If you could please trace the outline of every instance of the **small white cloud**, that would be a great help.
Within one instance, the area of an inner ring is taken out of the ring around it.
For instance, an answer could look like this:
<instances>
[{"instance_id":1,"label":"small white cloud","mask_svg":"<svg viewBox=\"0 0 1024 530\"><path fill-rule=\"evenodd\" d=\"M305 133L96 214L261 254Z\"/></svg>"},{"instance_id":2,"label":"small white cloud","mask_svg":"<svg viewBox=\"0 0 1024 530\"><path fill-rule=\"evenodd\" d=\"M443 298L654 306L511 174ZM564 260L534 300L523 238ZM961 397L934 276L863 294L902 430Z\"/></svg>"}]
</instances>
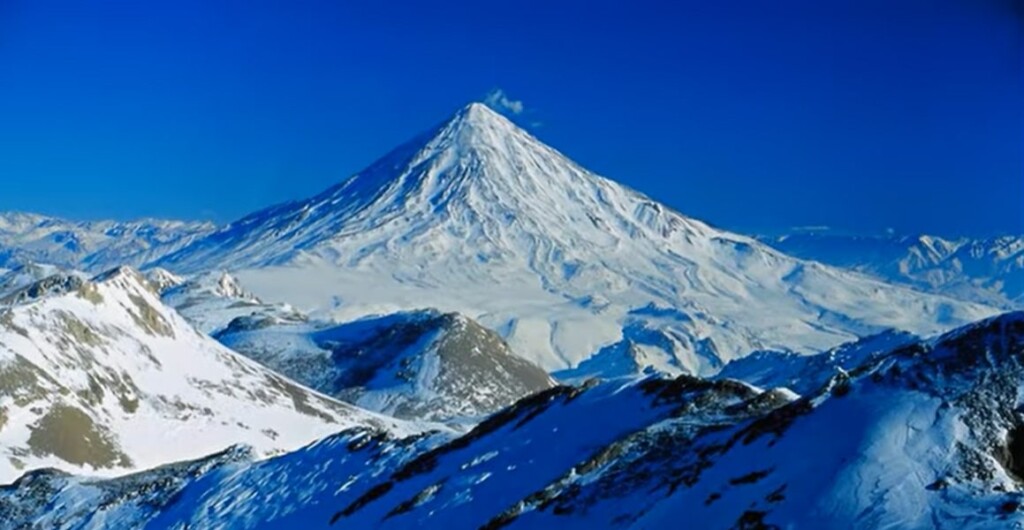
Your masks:
<instances>
[{"instance_id":1,"label":"small white cloud","mask_svg":"<svg viewBox=\"0 0 1024 530\"><path fill-rule=\"evenodd\" d=\"M497 88L490 91L484 99L484 103L496 110L503 112L508 112L516 115L520 114L525 110L525 106L521 100L514 100L508 97L506 93L501 88Z\"/></svg>"}]
</instances>

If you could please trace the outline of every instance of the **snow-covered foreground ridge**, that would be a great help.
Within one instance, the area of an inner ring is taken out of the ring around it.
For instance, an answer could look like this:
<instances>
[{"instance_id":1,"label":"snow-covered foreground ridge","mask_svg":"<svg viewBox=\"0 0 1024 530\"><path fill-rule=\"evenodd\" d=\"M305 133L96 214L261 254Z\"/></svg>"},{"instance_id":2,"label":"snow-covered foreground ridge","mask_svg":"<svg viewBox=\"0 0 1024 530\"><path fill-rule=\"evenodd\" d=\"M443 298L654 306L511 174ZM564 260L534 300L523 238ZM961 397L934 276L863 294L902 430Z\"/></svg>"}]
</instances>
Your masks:
<instances>
[{"instance_id":1,"label":"snow-covered foreground ridge","mask_svg":"<svg viewBox=\"0 0 1024 530\"><path fill-rule=\"evenodd\" d=\"M0 491L0 529L29 522L53 528L448 528L673 528L689 520L701 528L1011 528L1024 522L1024 449L1019 397L1024 394L1024 313L1012 313L963 327L938 338L906 344L848 371L837 371L823 386L801 398L785 389L764 390L733 380L708 381L692 377L629 379L546 390L499 412L462 437L426 436L399 438L367 428L349 430L287 455L256 463L240 448L199 461L113 480L94 480L37 472Z\"/></svg>"},{"instance_id":2,"label":"snow-covered foreground ridge","mask_svg":"<svg viewBox=\"0 0 1024 530\"><path fill-rule=\"evenodd\" d=\"M333 432L352 426L370 426L400 433L416 432L419 427L364 411L314 392L233 352L193 328L174 311L163 305L149 283L131 268L119 268L89 280L60 275L42 280L47 289L31 285L0 300L0 483L12 480L27 469L48 466L70 471L110 475L208 454L238 443L250 444L258 455L265 455L293 449Z\"/></svg>"},{"instance_id":3,"label":"snow-covered foreground ridge","mask_svg":"<svg viewBox=\"0 0 1024 530\"><path fill-rule=\"evenodd\" d=\"M443 311L458 311L503 334L516 352L550 371L572 368L598 350L614 347L592 367L600 374L605 364L652 364L668 372L712 373L729 360L755 350L784 348L809 353L891 327L927 335L995 313L988 307L893 286L864 276L787 256L747 237L722 231L685 216L641 194L584 169L483 105L471 104L437 128L405 144L355 176L307 200L275 206L250 215L157 261L174 272L193 273L214 267L237 270L242 281L264 299L290 302L304 309L318 309L342 320L423 307L425 301Z\"/></svg>"}]
</instances>

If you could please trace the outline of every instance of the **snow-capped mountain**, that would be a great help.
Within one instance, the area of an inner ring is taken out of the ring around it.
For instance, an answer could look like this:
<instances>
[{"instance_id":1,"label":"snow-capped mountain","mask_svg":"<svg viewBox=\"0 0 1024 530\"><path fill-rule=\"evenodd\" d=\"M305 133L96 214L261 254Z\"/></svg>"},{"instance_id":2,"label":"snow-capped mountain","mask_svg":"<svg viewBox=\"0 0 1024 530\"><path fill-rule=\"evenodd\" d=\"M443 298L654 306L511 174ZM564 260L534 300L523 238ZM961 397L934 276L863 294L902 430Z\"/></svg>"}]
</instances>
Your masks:
<instances>
[{"instance_id":1,"label":"snow-capped mountain","mask_svg":"<svg viewBox=\"0 0 1024 530\"><path fill-rule=\"evenodd\" d=\"M803 398L784 390L764 390L733 380L705 380L689 376L629 378L576 387L559 386L520 401L458 438L420 436L401 439L364 429L347 431L290 454L255 463L240 448L197 461L114 480L91 480L45 473L33 473L0 492L0 527L15 527L27 521L70 529L117 527L202 528L512 528L676 528L681 521L699 521L699 528L821 528L1002 529L1024 525L1024 444L1018 398L1024 390L1024 313L1010 313L961 328L937 338L906 344L833 378Z\"/></svg>"},{"instance_id":2,"label":"snow-capped mountain","mask_svg":"<svg viewBox=\"0 0 1024 530\"><path fill-rule=\"evenodd\" d=\"M991 308L896 287L853 273L789 257L747 237L721 231L683 215L639 193L588 171L481 104L470 104L439 127L398 148L362 172L308 200L274 206L248 216L155 262L180 274L219 268L231 269L263 299L289 301L305 309L318 309L341 321L430 305L445 312L458 311L501 333L520 354L550 371L573 368L602 348L621 343L619 350L635 360L637 350L662 366L693 373L713 373L729 360L756 350L789 348L806 354L893 327L925 335L995 313Z\"/></svg>"},{"instance_id":3,"label":"snow-capped mountain","mask_svg":"<svg viewBox=\"0 0 1024 530\"><path fill-rule=\"evenodd\" d=\"M128 222L110 221L72 221L35 214L9 212L0 214L0 267L8 268L35 263L42 263L97 273L121 265L140 266L212 232L216 226L210 223L146 219Z\"/></svg>"},{"instance_id":4,"label":"snow-capped mountain","mask_svg":"<svg viewBox=\"0 0 1024 530\"><path fill-rule=\"evenodd\" d=\"M1024 307L1024 236L1005 236L979 239L967 238L950 239L927 235L913 236L881 235L849 235L827 231L797 231L787 235L760 238L765 242L782 251L796 256L867 273L888 281L958 298L1007 308Z\"/></svg>"},{"instance_id":5,"label":"snow-capped mountain","mask_svg":"<svg viewBox=\"0 0 1024 530\"><path fill-rule=\"evenodd\" d=\"M133 269L119 268L87 281L57 282L62 288L25 287L13 305L0 311L0 483L12 480L25 470L48 466L64 470L109 475L204 455L237 443L250 444L260 456L290 450L332 432L351 426L368 426L407 434L424 428L367 412L312 391L231 351L195 329L161 301L148 282Z\"/></svg>"},{"instance_id":6,"label":"snow-capped mountain","mask_svg":"<svg viewBox=\"0 0 1024 530\"><path fill-rule=\"evenodd\" d=\"M366 318L342 324L310 323L268 315L239 317L213 336L230 348L277 371L324 393L367 409L401 418L440 421L461 419L478 420L531 394L554 386L554 382L544 370L514 354L504 340L494 332L457 313L443 314L433 310L421 310Z\"/></svg>"}]
</instances>

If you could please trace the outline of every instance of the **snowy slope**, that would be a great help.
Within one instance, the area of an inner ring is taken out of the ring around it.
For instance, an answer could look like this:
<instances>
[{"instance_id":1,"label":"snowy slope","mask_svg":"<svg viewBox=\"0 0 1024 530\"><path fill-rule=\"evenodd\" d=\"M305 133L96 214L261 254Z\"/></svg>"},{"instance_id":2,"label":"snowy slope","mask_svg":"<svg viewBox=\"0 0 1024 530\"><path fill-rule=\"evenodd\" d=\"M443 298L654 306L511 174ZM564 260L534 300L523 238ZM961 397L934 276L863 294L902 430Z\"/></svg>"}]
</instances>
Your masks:
<instances>
[{"instance_id":1,"label":"snowy slope","mask_svg":"<svg viewBox=\"0 0 1024 530\"><path fill-rule=\"evenodd\" d=\"M340 324L311 323L265 315L241 317L213 336L230 348L277 371L324 393L367 409L402 418L437 421L476 420L531 394L554 386L554 382L542 369L515 355L496 333L457 313L443 314L430 309L367 318Z\"/></svg>"},{"instance_id":2,"label":"snowy slope","mask_svg":"<svg viewBox=\"0 0 1024 530\"><path fill-rule=\"evenodd\" d=\"M848 371L901 347L916 342L919 338L909 333L892 330L851 342L818 354L803 355L788 351L759 351L728 363L715 377L741 380L763 388L784 387L804 396L819 389L832 377L844 371Z\"/></svg>"},{"instance_id":3,"label":"snowy slope","mask_svg":"<svg viewBox=\"0 0 1024 530\"><path fill-rule=\"evenodd\" d=\"M1024 422L1018 408L1024 389L1024 313L1012 313L961 328L937 338L901 346L827 382L803 399L783 390L766 391L732 380L707 381L692 377L625 379L575 388L557 387L520 401L459 438L417 437L403 440L352 430L290 454L255 464L237 450L200 461L124 479L100 481L38 474L0 491L0 529L32 520L74 528L130 527L175 528L443 528L447 529L548 528L572 529L617 528L678 528L684 521L708 529L757 528L897 528L1002 529L1024 525Z\"/></svg>"},{"instance_id":4,"label":"snowy slope","mask_svg":"<svg viewBox=\"0 0 1024 530\"><path fill-rule=\"evenodd\" d=\"M253 460L254 455L246 447L235 447L199 460L173 464L154 470L109 480L99 480L43 471L27 474L12 486L0 489L0 529L19 528L23 522L32 521L37 528L88 529L123 529L146 528L160 529L325 528L337 505L371 485L375 477L401 466L419 453L434 447L448 438L443 433L398 439L386 432L364 428L352 428L288 454L258 462Z\"/></svg>"},{"instance_id":5,"label":"snowy slope","mask_svg":"<svg viewBox=\"0 0 1024 530\"><path fill-rule=\"evenodd\" d=\"M345 427L364 425L406 433L422 428L366 412L309 390L231 351L186 323L179 315L162 304L148 282L132 269L120 268L53 294L44 291L0 312L0 483L12 480L24 470L44 466L74 471L109 475L208 454L236 443L250 443L261 456L291 449Z\"/></svg>"},{"instance_id":6,"label":"snowy slope","mask_svg":"<svg viewBox=\"0 0 1024 530\"><path fill-rule=\"evenodd\" d=\"M713 228L584 169L481 104L471 104L442 125L390 153L364 171L308 200L279 205L254 213L155 262L171 271L189 273L216 268L230 268L263 299L291 302L304 311L320 311L341 321L430 305L444 311L458 311L505 335L515 351L550 371L573 368L600 349L624 341L645 350L645 357L678 371L713 373L726 362L754 350L789 348L806 354L893 327L926 335L994 313L990 308L892 286L856 274L788 257L752 239Z\"/></svg>"},{"instance_id":7,"label":"snowy slope","mask_svg":"<svg viewBox=\"0 0 1024 530\"><path fill-rule=\"evenodd\" d=\"M121 265L140 265L179 248L213 231L214 225L209 223L146 219L128 222L112 221L72 221L30 213L8 212L0 214L0 267L10 268L35 262L88 271L95 273Z\"/></svg>"},{"instance_id":8,"label":"snowy slope","mask_svg":"<svg viewBox=\"0 0 1024 530\"><path fill-rule=\"evenodd\" d=\"M909 236L888 235L866 236L847 235L825 231L802 231L780 236L762 238L763 241L789 254L867 273L891 282L903 284L961 299L1009 308L1024 307L1024 236L1005 236L989 238L943 238L929 235Z\"/></svg>"}]
</instances>

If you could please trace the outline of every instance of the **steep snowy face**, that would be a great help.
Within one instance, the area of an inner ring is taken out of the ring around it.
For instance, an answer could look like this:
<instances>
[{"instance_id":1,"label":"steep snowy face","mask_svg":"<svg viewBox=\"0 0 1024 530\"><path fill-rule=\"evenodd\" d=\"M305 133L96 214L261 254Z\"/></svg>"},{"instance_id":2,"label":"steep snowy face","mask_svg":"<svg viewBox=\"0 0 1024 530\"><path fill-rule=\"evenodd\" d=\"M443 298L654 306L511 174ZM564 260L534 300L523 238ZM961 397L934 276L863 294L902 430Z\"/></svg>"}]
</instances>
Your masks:
<instances>
[{"instance_id":1,"label":"steep snowy face","mask_svg":"<svg viewBox=\"0 0 1024 530\"><path fill-rule=\"evenodd\" d=\"M768 244L790 254L868 273L889 281L944 294L957 298L1010 308L1024 307L1024 236L1005 236L977 239L968 238L946 239L930 235L910 236L883 235L877 236L857 236L820 232L801 232L763 239Z\"/></svg>"},{"instance_id":2,"label":"steep snowy face","mask_svg":"<svg viewBox=\"0 0 1024 530\"><path fill-rule=\"evenodd\" d=\"M240 269L237 274L261 296L319 309L340 320L430 305L444 311L459 311L502 333L517 351L548 370L570 369L601 348L621 342L621 352L645 351L641 357L681 372L712 373L731 359L754 350L790 348L809 353L891 327L927 334L993 313L988 308L897 288L854 274L787 257L749 238L724 232L684 216L636 192L587 171L481 104L472 104L433 131L401 147L356 176L306 201L280 205L251 215L157 262L173 270L191 272L213 267Z\"/></svg>"},{"instance_id":3,"label":"steep snowy face","mask_svg":"<svg viewBox=\"0 0 1024 530\"><path fill-rule=\"evenodd\" d=\"M1024 313L1011 313L959 329L937 339L907 345L831 381L821 393L782 408L730 436L705 438L696 451L711 455L694 486L681 489L637 520L640 527L659 527L683 514L699 518L710 527L724 527L742 522L798 527L1011 528L1024 523L1021 437L1024 433L1020 402L1024 384Z\"/></svg>"},{"instance_id":4,"label":"steep snowy face","mask_svg":"<svg viewBox=\"0 0 1024 530\"><path fill-rule=\"evenodd\" d=\"M462 315L425 310L366 318L342 324L315 324L264 315L240 317L214 336L223 344L275 370L322 392L361 407L401 418L437 421L475 421L533 393L551 388L555 384L544 370L515 355L500 336Z\"/></svg>"},{"instance_id":5,"label":"steep snowy face","mask_svg":"<svg viewBox=\"0 0 1024 530\"><path fill-rule=\"evenodd\" d=\"M299 385L231 351L191 327L172 310L162 304L148 282L132 269L120 268L87 281L17 300L16 304L0 311L0 483L9 481L25 470L45 466L71 471L109 475L207 454L237 443L250 443L260 455L288 450L345 427L363 425L409 433L419 429L333 400Z\"/></svg>"},{"instance_id":6,"label":"steep snowy face","mask_svg":"<svg viewBox=\"0 0 1024 530\"><path fill-rule=\"evenodd\" d=\"M122 265L138 266L186 245L212 232L215 227L209 223L146 219L128 222L110 221L91 221L79 222L27 213L9 212L0 214L0 267L13 267L37 262L90 271L94 273Z\"/></svg>"}]
</instances>

